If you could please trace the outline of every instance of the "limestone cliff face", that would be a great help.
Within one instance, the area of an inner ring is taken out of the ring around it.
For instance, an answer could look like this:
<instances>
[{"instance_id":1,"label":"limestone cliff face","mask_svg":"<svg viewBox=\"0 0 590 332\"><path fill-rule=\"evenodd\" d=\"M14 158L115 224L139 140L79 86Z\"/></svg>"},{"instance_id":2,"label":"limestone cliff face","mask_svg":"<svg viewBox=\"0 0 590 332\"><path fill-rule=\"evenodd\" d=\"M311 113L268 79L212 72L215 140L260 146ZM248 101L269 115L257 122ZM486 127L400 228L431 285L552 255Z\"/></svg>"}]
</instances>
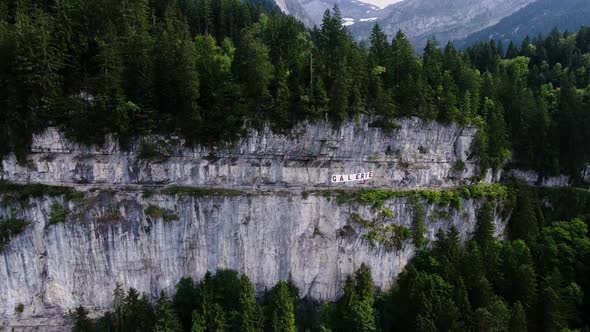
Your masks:
<instances>
[{"instance_id":1,"label":"limestone cliff face","mask_svg":"<svg viewBox=\"0 0 590 332\"><path fill-rule=\"evenodd\" d=\"M330 186L330 176L335 173L352 173L373 170L375 174L374 180L365 182L365 187L384 186L397 188L448 187L464 183L477 174L477 160L470 158L472 154L471 146L476 132L475 128L462 128L456 125L446 126L413 118L400 121L400 128L388 135L379 129L369 127L369 121L349 122L338 128L333 128L329 123L303 124L286 134L275 134L268 130L253 132L230 149L219 149L202 147L186 148L173 138L154 137L132 142L128 151L122 151L114 139L109 138L103 147L80 146L69 141L61 134L53 129L34 137L31 154L26 166L19 165L14 156L2 160L2 180L64 184L103 184L110 185L151 184L208 185L229 187L258 185L276 187L296 186L305 187ZM156 162L137 159L138 154L145 142L160 147L163 160ZM458 160L465 161L465 169L457 172L453 167Z\"/></svg>"},{"instance_id":2,"label":"limestone cliff face","mask_svg":"<svg viewBox=\"0 0 590 332\"><path fill-rule=\"evenodd\" d=\"M383 208L391 211L385 219L382 210L355 201L342 203L329 180L332 173L349 173L372 170L376 174L373 179L357 186L404 190L423 187L446 188L470 182L470 178L479 173L471 148L476 130L408 119L400 122L400 128L389 135L368 126L368 122L348 123L337 129L323 123L301 125L285 136L268 131L254 132L230 149L185 148L168 138L148 138L132 143L129 151L122 151L112 138L102 147L83 147L70 142L54 129L35 137L27 165L19 166L13 155L3 160L2 179L14 182L58 184L73 187L84 192L84 199L69 201L64 196L28 198L24 201L10 200L0 192L0 217L24 219L30 223L24 232L13 238L0 252L0 329L28 330L41 325L44 330L61 331L68 323L67 312L82 304L96 314L112 306L112 292L117 282L154 296L161 290L171 291L181 277L188 276L199 279L209 270L228 268L248 274L260 293L280 280L290 279L300 288L302 296L331 300L339 295L344 278L365 262L371 267L376 287L389 288L416 251L410 238L393 248L368 240L370 228L354 219L377 220L382 225L394 224L412 228L416 203L404 197L386 200ZM426 210L427 238L432 240L438 229L456 226L464 240L472 234L481 201L469 199L463 202L461 209L420 201ZM157 163L137 159L142 143L158 143L163 156ZM239 190L204 190L180 194L170 190L169 184ZM63 222L50 225L50 215L55 206L65 207L69 212ZM498 235L504 231L499 208L495 216ZM465 161L464 171L454 167L459 159ZM14 309L21 303L25 311L18 315Z\"/></svg>"},{"instance_id":3,"label":"limestone cliff face","mask_svg":"<svg viewBox=\"0 0 590 332\"><path fill-rule=\"evenodd\" d=\"M381 289L389 287L413 255L415 249L410 238L395 248L387 248L378 242L371 244L365 235L372 229L354 221L355 214L367 220L378 218L379 211L359 203L339 204L336 199L323 194L273 193L242 194L230 196L190 197L157 194L147 198L137 192L90 191L83 203L65 203L70 212L64 223L48 225L53 203L64 204L63 198L31 199L19 208L13 205L3 206L0 212L3 217L18 209L18 217L32 222L32 226L9 243L0 255L0 318L10 326L54 325L58 327L67 322L67 312L81 304L98 313L112 306L112 292L117 282L154 296L162 289L171 292L181 277L190 276L198 280L209 270L228 268L247 274L259 291L272 287L277 281L290 279L301 289L301 295L319 299L333 299L340 293L344 278L365 262L372 270L376 286ZM432 240L437 230L455 225L464 239L469 237L474 228L479 201L467 200L460 211L447 206L425 205L427 213L428 239ZM390 210L393 217L380 221L383 225L396 224L411 228L415 210L407 198L388 200L384 207ZM151 205L165 212L170 220L150 215L146 208ZM20 304L24 304L24 311L19 318L14 309ZM501 217L496 215L498 234L503 230Z\"/></svg>"}]
</instances>

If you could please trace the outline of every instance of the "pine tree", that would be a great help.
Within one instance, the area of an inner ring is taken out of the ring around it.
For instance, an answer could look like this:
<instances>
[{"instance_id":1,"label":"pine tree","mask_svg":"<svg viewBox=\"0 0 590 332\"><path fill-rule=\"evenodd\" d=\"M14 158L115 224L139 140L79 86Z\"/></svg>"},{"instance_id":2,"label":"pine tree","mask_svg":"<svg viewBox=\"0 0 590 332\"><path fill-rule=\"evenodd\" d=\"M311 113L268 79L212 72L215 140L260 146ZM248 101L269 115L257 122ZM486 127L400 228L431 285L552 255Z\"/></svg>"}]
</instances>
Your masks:
<instances>
[{"instance_id":1,"label":"pine tree","mask_svg":"<svg viewBox=\"0 0 590 332\"><path fill-rule=\"evenodd\" d=\"M207 330L207 324L206 319L202 313L201 313L196 309L195 309L192 314L192 319L191 332L206 332Z\"/></svg>"},{"instance_id":2,"label":"pine tree","mask_svg":"<svg viewBox=\"0 0 590 332\"><path fill-rule=\"evenodd\" d=\"M355 330L365 332L376 331L374 305L374 286L371 273L369 269L365 264L361 264L361 266L355 275L355 289L357 302L353 304L352 310L354 313L353 325Z\"/></svg>"},{"instance_id":3,"label":"pine tree","mask_svg":"<svg viewBox=\"0 0 590 332\"><path fill-rule=\"evenodd\" d=\"M153 332L178 332L182 331L182 326L176 315L174 311L171 303L168 297L163 290L160 295L156 304L155 309L156 322L154 328Z\"/></svg>"},{"instance_id":4,"label":"pine tree","mask_svg":"<svg viewBox=\"0 0 590 332\"><path fill-rule=\"evenodd\" d=\"M421 115L424 110L425 104L424 94L425 90L425 84L422 79L422 72L420 62L415 53L415 52L405 34L399 30L392 43L392 59L393 57L391 84L393 85L395 97L399 104L401 110L405 112L403 115Z\"/></svg>"},{"instance_id":5,"label":"pine tree","mask_svg":"<svg viewBox=\"0 0 590 332\"><path fill-rule=\"evenodd\" d=\"M192 325L191 320L196 306L197 300L197 293L195 289L191 278L182 278L179 282L176 287L176 292L173 298L173 304L175 312L176 312L184 330L186 331L190 330Z\"/></svg>"},{"instance_id":6,"label":"pine tree","mask_svg":"<svg viewBox=\"0 0 590 332\"><path fill-rule=\"evenodd\" d=\"M274 86L274 111L273 121L280 126L286 127L291 124L290 109L290 90L288 84L288 71L281 62L275 68L274 80L273 84Z\"/></svg>"},{"instance_id":7,"label":"pine tree","mask_svg":"<svg viewBox=\"0 0 590 332\"><path fill-rule=\"evenodd\" d=\"M139 106L139 111L128 114L129 124L128 133L134 135L151 133L155 128L156 99L154 69L155 69L154 54L155 40L152 32L154 28L150 23L150 10L148 0L135 0L126 4L128 11L124 16L125 29L120 41L122 50L121 54L124 66L124 76L123 87L128 100Z\"/></svg>"},{"instance_id":8,"label":"pine tree","mask_svg":"<svg viewBox=\"0 0 590 332\"><path fill-rule=\"evenodd\" d=\"M11 102L8 106L6 124L10 129L8 145L17 149L17 158L22 159L25 153L25 148L28 144L32 133L49 120L58 108L61 91L61 78L59 74L64 62L64 54L57 46L54 37L55 22L51 16L38 7L30 8L25 1L18 1L14 26L14 56L11 70L14 74L12 80L8 82L11 93L7 96Z\"/></svg>"},{"instance_id":9,"label":"pine tree","mask_svg":"<svg viewBox=\"0 0 590 332\"><path fill-rule=\"evenodd\" d=\"M287 283L283 281L279 281L273 289L273 295L271 301L271 324L273 331L280 332L296 332L294 308L294 300L291 296Z\"/></svg>"},{"instance_id":10,"label":"pine tree","mask_svg":"<svg viewBox=\"0 0 590 332\"><path fill-rule=\"evenodd\" d=\"M370 269L363 263L360 267L355 274L355 290L358 296L361 301L368 301L371 305L373 304L374 290L374 286Z\"/></svg>"},{"instance_id":11,"label":"pine tree","mask_svg":"<svg viewBox=\"0 0 590 332\"><path fill-rule=\"evenodd\" d=\"M513 332L527 331L527 322L525 310L520 302L515 302L512 306L511 315L509 325L509 332Z\"/></svg>"},{"instance_id":12,"label":"pine tree","mask_svg":"<svg viewBox=\"0 0 590 332\"><path fill-rule=\"evenodd\" d=\"M474 237L474 239L478 244L481 249L485 251L492 246L495 240L494 236L494 232L493 205L489 202L485 202L480 210L478 214L477 222Z\"/></svg>"},{"instance_id":13,"label":"pine tree","mask_svg":"<svg viewBox=\"0 0 590 332\"><path fill-rule=\"evenodd\" d=\"M209 316L207 325L208 327L208 331L215 332L223 332L227 330L226 314L223 309L218 303L214 303L208 311L208 316Z\"/></svg>"},{"instance_id":14,"label":"pine tree","mask_svg":"<svg viewBox=\"0 0 590 332\"><path fill-rule=\"evenodd\" d=\"M199 94L199 79L195 61L196 55L195 45L191 39L186 23L182 19L177 3L173 1L166 10L164 19L159 29L156 51L156 90L158 94L157 99L159 110L165 117L166 123L174 129L179 128L191 144L199 137L199 128L201 124L201 116L198 102Z\"/></svg>"},{"instance_id":15,"label":"pine tree","mask_svg":"<svg viewBox=\"0 0 590 332\"><path fill-rule=\"evenodd\" d=\"M262 331L262 327L260 314L260 310L256 302L254 291L254 289L248 277L243 274L240 279L241 285L238 311L240 315L239 322L239 331L250 332Z\"/></svg>"},{"instance_id":16,"label":"pine tree","mask_svg":"<svg viewBox=\"0 0 590 332\"><path fill-rule=\"evenodd\" d=\"M389 65L390 61L390 55L391 49L390 45L387 41L387 37L378 24L375 24L372 31L370 38L370 42L371 46L369 50L371 59L370 58L370 63L373 67L377 66L381 66L387 69Z\"/></svg>"},{"instance_id":17,"label":"pine tree","mask_svg":"<svg viewBox=\"0 0 590 332\"><path fill-rule=\"evenodd\" d=\"M123 323L124 325L125 305L125 294L121 284L117 283L114 291L113 292L113 299L114 297L113 305L115 322L115 331L123 331L124 328Z\"/></svg>"},{"instance_id":18,"label":"pine tree","mask_svg":"<svg viewBox=\"0 0 590 332\"><path fill-rule=\"evenodd\" d=\"M533 206L532 196L529 189L525 187L520 187L518 191L516 202L516 207L508 223L509 237L512 239L522 239L528 244L532 244L538 233L538 227L537 218L534 205Z\"/></svg>"},{"instance_id":19,"label":"pine tree","mask_svg":"<svg viewBox=\"0 0 590 332\"><path fill-rule=\"evenodd\" d=\"M72 332L92 332L93 328L92 323L88 317L88 312L81 304L76 310L73 316L73 323Z\"/></svg>"}]
</instances>

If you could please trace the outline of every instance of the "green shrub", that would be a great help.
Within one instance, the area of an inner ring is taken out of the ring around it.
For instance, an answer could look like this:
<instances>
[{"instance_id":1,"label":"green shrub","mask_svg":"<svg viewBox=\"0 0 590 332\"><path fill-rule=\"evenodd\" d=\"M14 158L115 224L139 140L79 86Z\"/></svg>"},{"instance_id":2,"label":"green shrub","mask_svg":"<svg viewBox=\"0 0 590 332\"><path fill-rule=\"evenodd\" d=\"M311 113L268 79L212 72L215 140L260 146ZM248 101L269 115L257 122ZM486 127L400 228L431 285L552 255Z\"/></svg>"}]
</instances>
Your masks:
<instances>
[{"instance_id":1,"label":"green shrub","mask_svg":"<svg viewBox=\"0 0 590 332\"><path fill-rule=\"evenodd\" d=\"M433 213L433 219L444 220L449 220L451 216L449 212L444 210L438 210Z\"/></svg>"},{"instance_id":2,"label":"green shrub","mask_svg":"<svg viewBox=\"0 0 590 332\"><path fill-rule=\"evenodd\" d=\"M387 251L397 250L402 249L405 241L412 237L412 231L408 228L404 226L393 224L387 225L381 225L376 227L365 235L365 238L374 249L378 244L379 244L385 247Z\"/></svg>"},{"instance_id":3,"label":"green shrub","mask_svg":"<svg viewBox=\"0 0 590 332\"><path fill-rule=\"evenodd\" d=\"M3 219L5 218L0 218L0 249L1 249L10 242L11 238L23 232L29 223L25 220L13 218Z\"/></svg>"},{"instance_id":4,"label":"green shrub","mask_svg":"<svg viewBox=\"0 0 590 332\"><path fill-rule=\"evenodd\" d=\"M178 216L170 211L160 207L153 205L149 205L145 210L145 214L154 219L162 219L166 222L175 221L179 219Z\"/></svg>"},{"instance_id":5,"label":"green shrub","mask_svg":"<svg viewBox=\"0 0 590 332\"><path fill-rule=\"evenodd\" d=\"M166 160L167 156L163 153L160 150L155 144L151 143L147 143L143 142L139 147L137 155L137 159L141 160L145 160L159 162Z\"/></svg>"},{"instance_id":6,"label":"green shrub","mask_svg":"<svg viewBox=\"0 0 590 332\"><path fill-rule=\"evenodd\" d=\"M66 218L70 211L66 208L57 203L55 203L51 206L51 210L49 216L49 224L47 225L51 225L65 222Z\"/></svg>"},{"instance_id":7,"label":"green shrub","mask_svg":"<svg viewBox=\"0 0 590 332\"><path fill-rule=\"evenodd\" d=\"M16 306L15 311L15 313L20 316L24 311L24 305L21 303L20 303Z\"/></svg>"},{"instance_id":8,"label":"green shrub","mask_svg":"<svg viewBox=\"0 0 590 332\"><path fill-rule=\"evenodd\" d=\"M380 128L384 133L388 135L392 133L401 127L397 121L393 119L389 118L381 118L379 119L374 121L370 123L369 122L369 127L378 128Z\"/></svg>"},{"instance_id":9,"label":"green shrub","mask_svg":"<svg viewBox=\"0 0 590 332\"><path fill-rule=\"evenodd\" d=\"M152 197L155 193L155 191L151 189L146 189L148 188L144 189L143 189L142 193L142 197L147 199L148 198Z\"/></svg>"},{"instance_id":10,"label":"green shrub","mask_svg":"<svg viewBox=\"0 0 590 332\"><path fill-rule=\"evenodd\" d=\"M466 166L464 161L460 159L456 161L453 166L453 170L457 172L463 172L465 170Z\"/></svg>"},{"instance_id":11,"label":"green shrub","mask_svg":"<svg viewBox=\"0 0 590 332\"><path fill-rule=\"evenodd\" d=\"M149 205L145 210L145 214L152 218L157 219L162 218L164 211L163 209L157 206L153 205Z\"/></svg>"},{"instance_id":12,"label":"green shrub","mask_svg":"<svg viewBox=\"0 0 590 332\"><path fill-rule=\"evenodd\" d=\"M165 222L175 221L179 220L179 217L175 214L171 212L167 211L163 214L163 217L162 217Z\"/></svg>"}]
</instances>

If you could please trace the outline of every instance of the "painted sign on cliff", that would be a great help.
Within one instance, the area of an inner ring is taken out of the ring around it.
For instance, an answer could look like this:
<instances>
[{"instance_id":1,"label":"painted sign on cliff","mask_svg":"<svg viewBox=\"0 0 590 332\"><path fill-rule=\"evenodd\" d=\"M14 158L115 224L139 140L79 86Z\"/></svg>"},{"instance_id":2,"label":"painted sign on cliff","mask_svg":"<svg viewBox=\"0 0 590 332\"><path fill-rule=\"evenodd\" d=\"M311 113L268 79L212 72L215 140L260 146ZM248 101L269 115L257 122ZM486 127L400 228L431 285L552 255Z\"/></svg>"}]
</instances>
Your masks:
<instances>
[{"instance_id":1,"label":"painted sign on cliff","mask_svg":"<svg viewBox=\"0 0 590 332\"><path fill-rule=\"evenodd\" d=\"M361 181L368 180L372 178L373 178L373 174L372 170L367 172L351 174L344 174L342 175L338 174L332 175L331 181L334 183L350 182L357 181Z\"/></svg>"}]
</instances>

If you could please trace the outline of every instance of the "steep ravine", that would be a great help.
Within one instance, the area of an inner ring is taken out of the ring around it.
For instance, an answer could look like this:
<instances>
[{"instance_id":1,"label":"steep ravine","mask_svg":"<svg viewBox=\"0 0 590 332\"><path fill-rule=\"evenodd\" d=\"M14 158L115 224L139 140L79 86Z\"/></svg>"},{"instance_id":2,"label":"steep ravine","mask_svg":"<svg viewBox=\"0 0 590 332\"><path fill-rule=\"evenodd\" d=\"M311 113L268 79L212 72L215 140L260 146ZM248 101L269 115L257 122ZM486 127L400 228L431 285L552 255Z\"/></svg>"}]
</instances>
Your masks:
<instances>
[{"instance_id":1,"label":"steep ravine","mask_svg":"<svg viewBox=\"0 0 590 332\"><path fill-rule=\"evenodd\" d=\"M129 151L122 151L112 138L102 147L83 147L70 142L54 129L35 137L26 166L18 165L13 155L3 160L2 179L16 183L42 183L72 187L52 190L49 186L27 191L28 186L8 186L0 195L0 217L22 219L29 223L23 232L12 238L0 253L0 329L29 330L42 325L44 330L61 331L68 323L68 312L81 304L97 314L112 306L112 292L117 282L154 296L162 289L170 292L181 277L190 276L199 280L209 269L230 268L248 274L259 293L282 279L291 279L300 289L302 295L330 301L338 296L345 277L365 262L372 268L376 286L382 290L390 287L416 250L409 237L393 246L387 244L380 232L387 224L413 228L418 204L426 210L427 239L432 240L437 230L456 226L464 240L473 232L478 210L486 196L469 194L469 189L455 187L471 184L473 177L479 173L471 148L476 130L409 119L400 122L400 128L390 134L368 126L368 122L348 123L335 130L327 123L301 125L287 135L274 134L269 131L255 132L230 149L185 148L166 138L148 138L132 143ZM329 182L330 174L359 172L373 170L376 176L368 182L335 186ZM355 193L356 186L386 189L393 194L379 206ZM146 141L165 147L159 154L151 154L152 161L136 159ZM460 203L434 199L421 187L445 191L444 197L460 197ZM503 210L498 206L495 214L497 234L503 233ZM55 209L61 209L63 218L55 219ZM457 168L458 160L464 161L464 171ZM14 310L20 303L24 309L21 314ZM335 190L343 188L353 192L345 194Z\"/></svg>"}]
</instances>

